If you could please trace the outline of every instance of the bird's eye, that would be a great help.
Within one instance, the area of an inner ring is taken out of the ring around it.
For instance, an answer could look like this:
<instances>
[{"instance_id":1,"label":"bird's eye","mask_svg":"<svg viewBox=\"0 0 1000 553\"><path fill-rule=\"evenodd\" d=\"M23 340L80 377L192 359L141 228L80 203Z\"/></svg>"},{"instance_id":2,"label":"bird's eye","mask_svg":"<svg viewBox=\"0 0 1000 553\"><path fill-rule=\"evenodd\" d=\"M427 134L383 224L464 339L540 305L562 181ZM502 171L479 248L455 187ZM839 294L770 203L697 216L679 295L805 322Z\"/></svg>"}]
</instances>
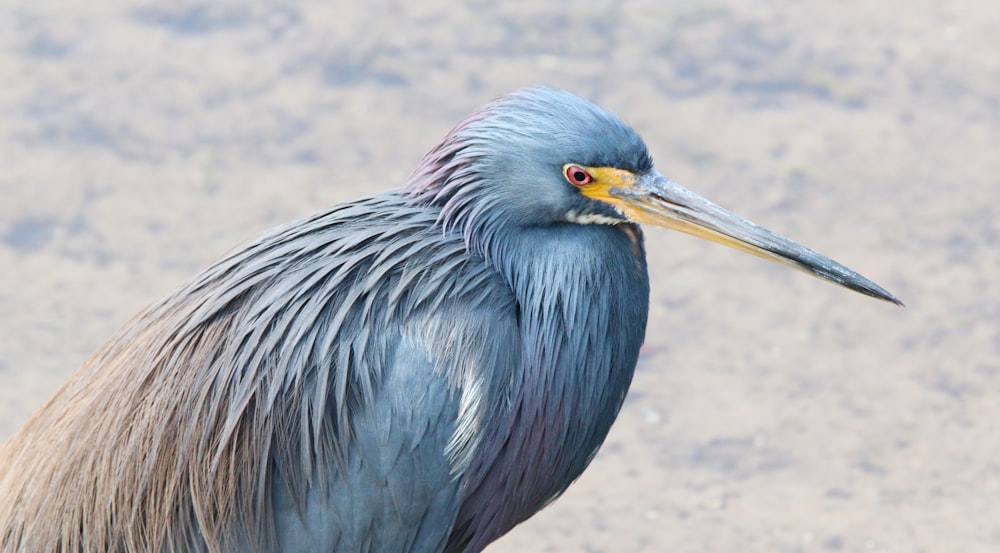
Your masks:
<instances>
[{"instance_id":1,"label":"bird's eye","mask_svg":"<svg viewBox=\"0 0 1000 553\"><path fill-rule=\"evenodd\" d=\"M591 174L581 167L576 165L567 165L564 169L564 173L567 180L572 184L576 186L584 186L593 182L593 177Z\"/></svg>"}]
</instances>

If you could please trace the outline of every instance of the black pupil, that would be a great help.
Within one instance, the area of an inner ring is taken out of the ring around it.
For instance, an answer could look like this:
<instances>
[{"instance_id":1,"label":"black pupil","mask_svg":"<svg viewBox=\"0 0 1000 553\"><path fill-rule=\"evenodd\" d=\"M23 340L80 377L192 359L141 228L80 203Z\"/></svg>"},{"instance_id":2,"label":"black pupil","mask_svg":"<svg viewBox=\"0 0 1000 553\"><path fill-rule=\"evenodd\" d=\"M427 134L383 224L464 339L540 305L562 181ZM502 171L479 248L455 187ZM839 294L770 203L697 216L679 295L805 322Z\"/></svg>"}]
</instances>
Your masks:
<instances>
[{"instance_id":1,"label":"black pupil","mask_svg":"<svg viewBox=\"0 0 1000 553\"><path fill-rule=\"evenodd\" d=\"M574 180L578 182L584 182L586 179L586 175L583 171L579 170L575 170L577 171L574 171L572 177L573 175Z\"/></svg>"}]
</instances>

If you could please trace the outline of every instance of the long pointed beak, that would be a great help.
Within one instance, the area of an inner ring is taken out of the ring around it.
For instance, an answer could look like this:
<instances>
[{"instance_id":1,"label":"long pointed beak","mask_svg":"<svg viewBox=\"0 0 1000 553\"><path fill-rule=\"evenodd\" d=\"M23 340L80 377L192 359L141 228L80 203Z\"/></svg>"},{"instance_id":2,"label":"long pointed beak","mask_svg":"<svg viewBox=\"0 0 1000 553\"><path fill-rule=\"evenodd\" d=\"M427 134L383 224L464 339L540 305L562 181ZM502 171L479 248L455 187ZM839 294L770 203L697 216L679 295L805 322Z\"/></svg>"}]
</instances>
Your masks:
<instances>
[{"instance_id":1,"label":"long pointed beak","mask_svg":"<svg viewBox=\"0 0 1000 553\"><path fill-rule=\"evenodd\" d=\"M781 264L795 268L869 296L904 306L902 302L886 290L858 273L831 259L740 217L652 171L636 177L634 181L607 189L607 195L632 221L666 227L726 245Z\"/></svg>"}]
</instances>

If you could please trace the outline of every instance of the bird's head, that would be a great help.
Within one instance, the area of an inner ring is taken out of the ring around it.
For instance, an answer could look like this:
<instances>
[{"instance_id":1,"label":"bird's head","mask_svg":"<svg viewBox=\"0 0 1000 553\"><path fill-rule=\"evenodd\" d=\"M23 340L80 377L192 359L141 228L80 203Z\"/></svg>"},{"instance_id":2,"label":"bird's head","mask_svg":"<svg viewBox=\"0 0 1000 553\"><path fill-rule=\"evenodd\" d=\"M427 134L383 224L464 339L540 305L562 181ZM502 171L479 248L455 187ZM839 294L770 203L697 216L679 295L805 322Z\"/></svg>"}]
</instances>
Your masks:
<instances>
[{"instance_id":1,"label":"bird's head","mask_svg":"<svg viewBox=\"0 0 1000 553\"><path fill-rule=\"evenodd\" d=\"M457 125L438 146L427 154L410 179L406 189L412 203L440 207L440 223L446 228L460 228L467 236L491 234L500 229L554 225L612 225L643 223L670 228L723 244L818 276L870 296L900 304L899 300L878 285L837 262L740 217L667 179L655 169L645 144L639 135L613 114L576 95L548 86L517 91L483 106Z\"/></svg>"}]
</instances>

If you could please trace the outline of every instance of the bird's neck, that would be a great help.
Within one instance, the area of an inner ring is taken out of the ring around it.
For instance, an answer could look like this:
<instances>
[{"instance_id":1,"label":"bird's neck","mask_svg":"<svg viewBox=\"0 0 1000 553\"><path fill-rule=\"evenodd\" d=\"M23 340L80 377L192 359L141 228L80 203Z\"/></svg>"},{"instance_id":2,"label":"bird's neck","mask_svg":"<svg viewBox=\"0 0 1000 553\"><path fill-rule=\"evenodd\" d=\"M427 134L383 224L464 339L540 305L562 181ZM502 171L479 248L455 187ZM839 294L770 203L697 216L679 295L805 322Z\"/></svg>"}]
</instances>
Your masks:
<instances>
[{"instance_id":1,"label":"bird's neck","mask_svg":"<svg viewBox=\"0 0 1000 553\"><path fill-rule=\"evenodd\" d=\"M515 482L495 482L484 487L492 494L504 494L510 502L497 501L506 512L498 513L498 527L490 530L503 532L528 517L560 493L583 471L604 439L621 406L630 383L645 330L648 307L648 281L640 231L631 225L623 227L565 225L523 230L496 239L488 256L513 289L518 303L520 333L523 347L520 371L510 410L504 413L510 436L497 461L505 472L519 475Z\"/></svg>"},{"instance_id":2,"label":"bird's neck","mask_svg":"<svg viewBox=\"0 0 1000 553\"><path fill-rule=\"evenodd\" d=\"M558 419L566 423L564 446L592 450L601 443L623 400L631 379L640 346L644 337L648 310L648 277L638 229L629 225L620 228L601 225L563 225L554 228L526 229L515 259L504 259L504 254L498 255L497 263L507 262L505 269L521 310L521 328L527 373L524 389L524 406L539 415L538 423L552 425Z\"/></svg>"}]
</instances>

